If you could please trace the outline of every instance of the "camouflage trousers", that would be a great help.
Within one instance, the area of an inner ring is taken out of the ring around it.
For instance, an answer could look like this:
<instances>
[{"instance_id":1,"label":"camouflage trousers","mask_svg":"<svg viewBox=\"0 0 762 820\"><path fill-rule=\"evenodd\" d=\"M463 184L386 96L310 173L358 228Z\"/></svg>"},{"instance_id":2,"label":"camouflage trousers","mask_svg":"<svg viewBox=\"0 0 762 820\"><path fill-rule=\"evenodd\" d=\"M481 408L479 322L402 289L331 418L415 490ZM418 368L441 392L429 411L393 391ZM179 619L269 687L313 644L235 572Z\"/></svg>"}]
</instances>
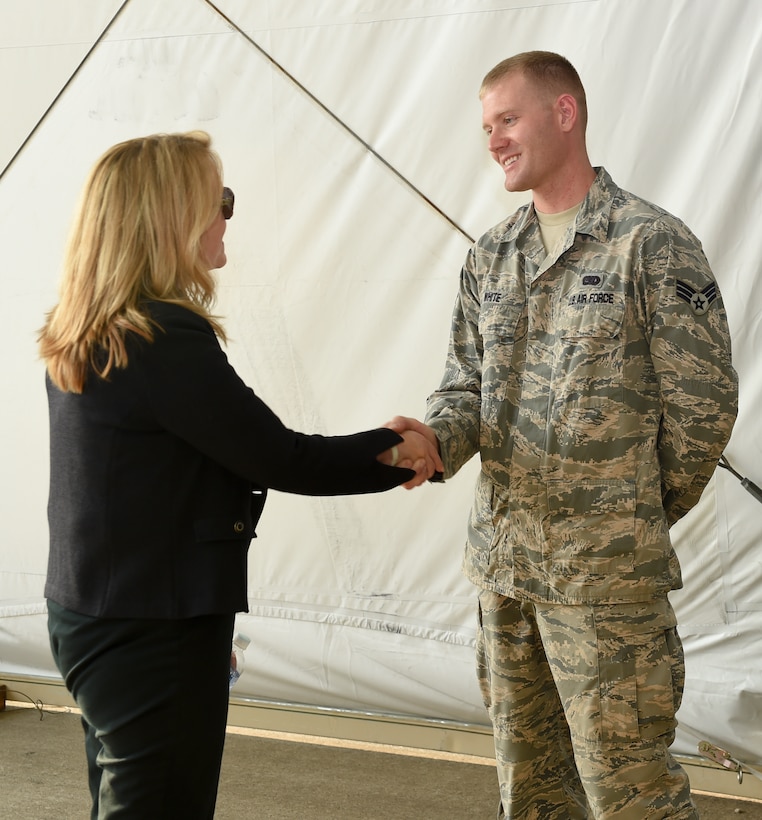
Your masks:
<instances>
[{"instance_id":1,"label":"camouflage trousers","mask_svg":"<svg viewBox=\"0 0 762 820\"><path fill-rule=\"evenodd\" d=\"M525 820L697 820L687 775L669 753L676 726L675 713L681 701L684 679L683 653L672 608L666 599L645 603L606 605L564 605L518 601L484 590L480 593L477 656L479 683L492 722L502 805L497 816Z\"/></svg>"}]
</instances>

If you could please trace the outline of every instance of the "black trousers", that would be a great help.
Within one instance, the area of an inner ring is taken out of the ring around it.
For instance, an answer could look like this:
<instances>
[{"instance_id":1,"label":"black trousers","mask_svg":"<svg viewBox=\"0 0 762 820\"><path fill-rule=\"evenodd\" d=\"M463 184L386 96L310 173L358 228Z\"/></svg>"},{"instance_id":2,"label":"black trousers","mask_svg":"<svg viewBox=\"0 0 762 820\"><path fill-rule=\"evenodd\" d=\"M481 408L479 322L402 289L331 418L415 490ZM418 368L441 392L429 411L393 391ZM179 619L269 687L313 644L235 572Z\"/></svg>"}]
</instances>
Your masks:
<instances>
[{"instance_id":1,"label":"black trousers","mask_svg":"<svg viewBox=\"0 0 762 820\"><path fill-rule=\"evenodd\" d=\"M227 719L229 667L234 614L216 615L177 620L103 619L77 614L48 600L48 626L54 659L82 714L92 805L91 820L118 818L134 820L213 820Z\"/></svg>"}]
</instances>

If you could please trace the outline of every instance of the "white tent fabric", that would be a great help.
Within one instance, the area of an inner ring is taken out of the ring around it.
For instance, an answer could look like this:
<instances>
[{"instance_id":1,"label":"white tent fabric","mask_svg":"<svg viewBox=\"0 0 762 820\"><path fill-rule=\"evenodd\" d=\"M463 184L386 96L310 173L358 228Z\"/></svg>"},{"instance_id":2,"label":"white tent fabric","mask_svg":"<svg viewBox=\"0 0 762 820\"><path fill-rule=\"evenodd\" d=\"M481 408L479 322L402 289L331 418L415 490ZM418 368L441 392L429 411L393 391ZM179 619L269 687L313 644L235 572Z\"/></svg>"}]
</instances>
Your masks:
<instances>
[{"instance_id":1,"label":"white tent fabric","mask_svg":"<svg viewBox=\"0 0 762 820\"><path fill-rule=\"evenodd\" d=\"M527 195L508 195L483 143L477 89L484 72L511 53L536 48L562 52L576 65L588 90L590 159L607 167L618 183L681 216L701 238L725 296L741 387L740 414L726 455L739 472L762 485L762 444L757 436L762 377L755 358L762 342L762 308L756 288L762 240L759 224L761 184L762 15L756 0L373 0L264 0L255 4L239 0L67 0L0 1L0 100L4 114L0 138L0 202L6 312L0 335L4 375L0 509L0 673L56 677L47 643L43 589L47 550L47 409L34 335L55 299L60 262L73 208L86 173L101 152L116 141L148 133L202 128L211 132L238 200L226 237L229 263L220 273L219 311L230 333L229 356L240 373L292 428L338 435L378 425L397 413L420 416L441 372L459 270L470 241L525 201ZM250 613L239 618L239 628L252 638L239 696L485 725L473 662L475 592L459 572L477 460L444 485L358 498L309 499L272 493L250 553ZM673 529L686 587L673 596L685 645L688 676L676 751L695 755L697 736L709 739L751 764L762 763L762 507L729 472L719 470L696 509Z\"/></svg>"}]
</instances>

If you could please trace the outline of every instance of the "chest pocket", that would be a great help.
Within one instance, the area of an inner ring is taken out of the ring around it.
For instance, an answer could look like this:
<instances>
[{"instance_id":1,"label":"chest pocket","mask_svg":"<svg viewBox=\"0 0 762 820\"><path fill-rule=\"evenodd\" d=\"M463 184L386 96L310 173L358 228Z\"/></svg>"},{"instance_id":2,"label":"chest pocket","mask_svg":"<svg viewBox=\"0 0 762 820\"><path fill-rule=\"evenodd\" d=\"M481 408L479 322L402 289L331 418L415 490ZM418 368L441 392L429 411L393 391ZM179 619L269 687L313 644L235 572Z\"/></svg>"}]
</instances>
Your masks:
<instances>
[{"instance_id":1,"label":"chest pocket","mask_svg":"<svg viewBox=\"0 0 762 820\"><path fill-rule=\"evenodd\" d=\"M621 401L622 391L624 342L623 325L625 314L624 298L622 294L602 291L585 294L587 300L585 304L571 302L564 304L557 318L557 353L554 368L554 393L561 406L557 410L563 417L564 411L574 413L573 407L598 407Z\"/></svg>"},{"instance_id":2,"label":"chest pocket","mask_svg":"<svg viewBox=\"0 0 762 820\"><path fill-rule=\"evenodd\" d=\"M589 338L609 339L619 336L624 318L624 299L619 293L593 292L585 295L587 299L597 301L589 301L585 304L569 304L565 306L559 317L558 325L562 339L571 340Z\"/></svg>"},{"instance_id":3,"label":"chest pocket","mask_svg":"<svg viewBox=\"0 0 762 820\"><path fill-rule=\"evenodd\" d=\"M516 343L525 338L527 333L527 315L524 303L504 300L498 303L488 303L482 304L479 320L479 330L483 345L482 380L481 390L483 401L505 400L511 378L516 378L515 368L511 368Z\"/></svg>"}]
</instances>

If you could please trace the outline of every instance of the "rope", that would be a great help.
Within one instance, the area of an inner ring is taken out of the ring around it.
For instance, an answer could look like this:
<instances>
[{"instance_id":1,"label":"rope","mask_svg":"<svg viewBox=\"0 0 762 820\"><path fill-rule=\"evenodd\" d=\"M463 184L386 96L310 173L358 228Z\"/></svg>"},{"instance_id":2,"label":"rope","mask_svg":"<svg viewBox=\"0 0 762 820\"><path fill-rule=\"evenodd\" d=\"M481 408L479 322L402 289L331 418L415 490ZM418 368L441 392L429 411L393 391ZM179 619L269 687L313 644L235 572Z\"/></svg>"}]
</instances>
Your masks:
<instances>
[{"instance_id":1,"label":"rope","mask_svg":"<svg viewBox=\"0 0 762 820\"><path fill-rule=\"evenodd\" d=\"M357 142L361 144L365 149L417 196L424 201L448 223L472 244L475 240L455 220L448 215L394 166L382 156L365 140L325 104L312 93L308 88L289 72L262 46L243 30L210 0L205 0L208 6L214 10L230 27L238 33L250 44L280 73L302 93L306 96Z\"/></svg>"},{"instance_id":2,"label":"rope","mask_svg":"<svg viewBox=\"0 0 762 820\"><path fill-rule=\"evenodd\" d=\"M74 71L34 126L17 150L13 155L0 174L0 180L11 167L52 110L80 71L88 60L95 49L102 41L124 9L131 0L125 0L96 40L87 52Z\"/></svg>"}]
</instances>

